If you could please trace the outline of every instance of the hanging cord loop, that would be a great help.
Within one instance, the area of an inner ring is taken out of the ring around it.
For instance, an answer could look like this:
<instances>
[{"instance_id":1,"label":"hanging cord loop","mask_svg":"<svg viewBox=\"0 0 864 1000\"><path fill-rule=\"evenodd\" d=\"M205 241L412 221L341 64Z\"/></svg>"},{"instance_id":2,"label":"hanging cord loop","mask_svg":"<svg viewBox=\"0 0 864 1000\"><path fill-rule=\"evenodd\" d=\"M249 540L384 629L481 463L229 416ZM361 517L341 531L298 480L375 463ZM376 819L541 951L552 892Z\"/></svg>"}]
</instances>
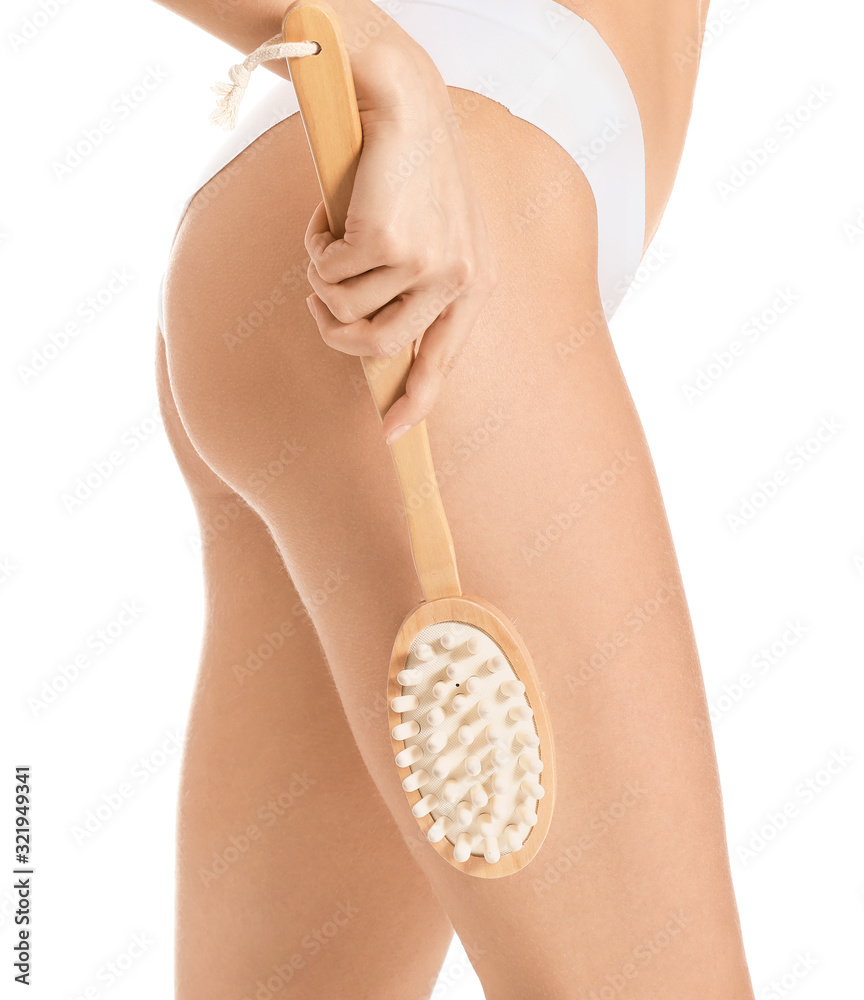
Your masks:
<instances>
[{"instance_id":1,"label":"hanging cord loop","mask_svg":"<svg viewBox=\"0 0 864 1000\"><path fill-rule=\"evenodd\" d=\"M241 62L231 67L229 71L230 83L218 82L210 88L220 96L217 107L210 115L210 121L226 130L231 130L235 127L240 103L244 94L253 70L262 62L280 58L309 56L319 53L322 47L316 41L282 42L282 35L276 35L265 42Z\"/></svg>"}]
</instances>

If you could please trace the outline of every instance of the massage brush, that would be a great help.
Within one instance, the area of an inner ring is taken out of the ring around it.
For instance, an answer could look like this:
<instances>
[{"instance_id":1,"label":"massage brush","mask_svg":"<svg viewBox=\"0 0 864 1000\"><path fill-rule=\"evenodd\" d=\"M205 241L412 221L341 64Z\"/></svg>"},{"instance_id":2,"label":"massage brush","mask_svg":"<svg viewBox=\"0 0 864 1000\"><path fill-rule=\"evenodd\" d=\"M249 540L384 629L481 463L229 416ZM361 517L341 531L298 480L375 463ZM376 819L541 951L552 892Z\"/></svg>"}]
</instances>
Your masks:
<instances>
[{"instance_id":1,"label":"massage brush","mask_svg":"<svg viewBox=\"0 0 864 1000\"><path fill-rule=\"evenodd\" d=\"M486 599L462 593L451 535L438 488L424 420L389 446L400 484L415 568L424 598L403 620L393 647L387 683L388 720L395 764L412 813L429 843L449 864L473 876L492 878L517 872L535 856L547 834L556 795L552 735L544 700L528 651L511 622ZM287 59L333 236L342 238L363 137L348 55L336 12L320 0L299 0L288 9L281 28L284 42L315 41L321 46L317 55ZM364 373L380 418L403 393L414 355L413 343L394 356L361 358Z\"/></svg>"}]
</instances>

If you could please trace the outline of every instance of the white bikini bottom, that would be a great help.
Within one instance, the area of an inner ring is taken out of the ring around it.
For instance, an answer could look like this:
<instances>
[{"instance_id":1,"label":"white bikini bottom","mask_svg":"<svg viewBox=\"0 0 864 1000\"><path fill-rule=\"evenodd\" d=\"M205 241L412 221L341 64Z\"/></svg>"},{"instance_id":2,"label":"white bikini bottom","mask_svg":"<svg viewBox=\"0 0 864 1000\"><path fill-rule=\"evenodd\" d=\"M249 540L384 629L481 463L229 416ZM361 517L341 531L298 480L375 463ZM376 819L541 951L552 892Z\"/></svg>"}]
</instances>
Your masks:
<instances>
[{"instance_id":1,"label":"white bikini bottom","mask_svg":"<svg viewBox=\"0 0 864 1000\"><path fill-rule=\"evenodd\" d=\"M643 135L637 106L626 76L614 54L590 23L553 0L374 0L391 17L428 52L447 85L473 91L498 102L515 115L542 129L572 157L588 179L595 200L598 220L598 284L607 322L611 319L635 275L642 256L645 225L645 175ZM264 132L299 110L291 82L279 80L255 106L240 110L239 124L213 156L181 209L181 219L194 194ZM557 192L539 190L535 202L521 208L528 217L549 207ZM161 329L163 288L159 289L159 321Z\"/></svg>"}]
</instances>

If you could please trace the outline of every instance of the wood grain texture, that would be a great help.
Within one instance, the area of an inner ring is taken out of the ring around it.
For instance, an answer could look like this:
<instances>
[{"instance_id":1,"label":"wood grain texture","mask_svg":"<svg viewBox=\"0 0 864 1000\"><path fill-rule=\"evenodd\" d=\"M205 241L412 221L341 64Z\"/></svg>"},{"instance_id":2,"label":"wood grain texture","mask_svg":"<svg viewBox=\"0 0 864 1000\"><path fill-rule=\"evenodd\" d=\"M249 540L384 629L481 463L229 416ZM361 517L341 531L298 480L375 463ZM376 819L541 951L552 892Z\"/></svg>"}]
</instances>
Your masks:
<instances>
[{"instance_id":1,"label":"wood grain texture","mask_svg":"<svg viewBox=\"0 0 864 1000\"><path fill-rule=\"evenodd\" d=\"M346 220L362 145L362 129L357 107L355 87L340 22L332 8L316 0L298 0L287 9L282 26L282 37L285 42L315 41L322 47L318 55L286 58L327 213L329 227L336 239L344 237Z\"/></svg>"}]
</instances>

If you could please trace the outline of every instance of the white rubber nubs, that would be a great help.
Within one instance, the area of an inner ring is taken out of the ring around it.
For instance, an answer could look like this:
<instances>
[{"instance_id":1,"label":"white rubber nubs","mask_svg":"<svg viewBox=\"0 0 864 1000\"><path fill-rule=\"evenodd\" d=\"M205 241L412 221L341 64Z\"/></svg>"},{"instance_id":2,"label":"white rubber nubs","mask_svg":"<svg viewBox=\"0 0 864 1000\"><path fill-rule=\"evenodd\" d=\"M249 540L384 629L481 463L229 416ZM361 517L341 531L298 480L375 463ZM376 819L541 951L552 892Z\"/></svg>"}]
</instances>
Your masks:
<instances>
[{"instance_id":1,"label":"white rubber nubs","mask_svg":"<svg viewBox=\"0 0 864 1000\"><path fill-rule=\"evenodd\" d=\"M452 826L452 820L445 816L440 816L434 823L428 832L427 837L433 843L441 841Z\"/></svg>"},{"instance_id":2,"label":"white rubber nubs","mask_svg":"<svg viewBox=\"0 0 864 1000\"><path fill-rule=\"evenodd\" d=\"M430 776L427 771L421 769L413 772L402 781L402 786L405 791L413 791L419 789L429 782Z\"/></svg>"},{"instance_id":3,"label":"white rubber nubs","mask_svg":"<svg viewBox=\"0 0 864 1000\"><path fill-rule=\"evenodd\" d=\"M432 734L426 742L425 746L428 753L435 754L440 753L446 745L447 739L443 733L437 732ZM408 735L415 735L414 732ZM420 730L418 725L417 731Z\"/></svg>"},{"instance_id":4,"label":"white rubber nubs","mask_svg":"<svg viewBox=\"0 0 864 1000\"><path fill-rule=\"evenodd\" d=\"M427 724L431 727L435 727L441 725L445 718L445 712L439 707L435 707L429 711L426 718ZM404 711L404 709L399 709L399 711ZM412 707L417 707L416 705Z\"/></svg>"},{"instance_id":5,"label":"white rubber nubs","mask_svg":"<svg viewBox=\"0 0 864 1000\"><path fill-rule=\"evenodd\" d=\"M518 806L515 812L515 816L523 823L532 827L538 822L538 818L532 805L528 802L524 802Z\"/></svg>"},{"instance_id":6,"label":"white rubber nubs","mask_svg":"<svg viewBox=\"0 0 864 1000\"><path fill-rule=\"evenodd\" d=\"M456 861L462 863L468 860L472 852L472 838L463 832L456 839L454 846L453 856Z\"/></svg>"},{"instance_id":7,"label":"white rubber nubs","mask_svg":"<svg viewBox=\"0 0 864 1000\"><path fill-rule=\"evenodd\" d=\"M398 682L404 687L409 687L418 685L422 677L421 671L416 669L404 669L397 676Z\"/></svg>"},{"instance_id":8,"label":"white rubber nubs","mask_svg":"<svg viewBox=\"0 0 864 1000\"><path fill-rule=\"evenodd\" d=\"M517 680L509 680L502 683L499 689L502 694L506 697L517 697L525 693L525 685L521 682Z\"/></svg>"},{"instance_id":9,"label":"white rubber nubs","mask_svg":"<svg viewBox=\"0 0 864 1000\"><path fill-rule=\"evenodd\" d=\"M459 783L453 779L449 779L444 784L442 791L442 797L447 802L455 802L459 799L460 795Z\"/></svg>"},{"instance_id":10,"label":"white rubber nubs","mask_svg":"<svg viewBox=\"0 0 864 1000\"><path fill-rule=\"evenodd\" d=\"M498 841L496 837L492 836L487 836L483 842L483 852L485 860L491 864L497 863L501 857Z\"/></svg>"},{"instance_id":11,"label":"white rubber nubs","mask_svg":"<svg viewBox=\"0 0 864 1000\"><path fill-rule=\"evenodd\" d=\"M428 814L439 805L439 799L432 793L426 795L415 804L412 810L414 817L422 817Z\"/></svg>"},{"instance_id":12,"label":"white rubber nubs","mask_svg":"<svg viewBox=\"0 0 864 1000\"><path fill-rule=\"evenodd\" d=\"M460 802L456 809L456 818L459 823L464 826L470 825L473 819L473 810L471 805L467 802Z\"/></svg>"},{"instance_id":13,"label":"white rubber nubs","mask_svg":"<svg viewBox=\"0 0 864 1000\"><path fill-rule=\"evenodd\" d=\"M536 775L542 772L544 765L538 756L526 753L519 756L519 763L521 767L532 775Z\"/></svg>"},{"instance_id":14,"label":"white rubber nubs","mask_svg":"<svg viewBox=\"0 0 864 1000\"><path fill-rule=\"evenodd\" d=\"M540 799L545 795L545 791L537 781L532 779L527 779L522 782L521 787L526 796L530 798Z\"/></svg>"},{"instance_id":15,"label":"white rubber nubs","mask_svg":"<svg viewBox=\"0 0 864 1000\"><path fill-rule=\"evenodd\" d=\"M510 851L517 850L521 846L522 842L521 836L518 829L515 825L509 825L505 828L504 835L505 845Z\"/></svg>"},{"instance_id":16,"label":"white rubber nubs","mask_svg":"<svg viewBox=\"0 0 864 1000\"><path fill-rule=\"evenodd\" d=\"M405 744L395 757L398 766L412 771L402 782L403 789L412 796L412 813L422 822L431 843L448 845L453 861L461 865L473 857L492 865L521 848L538 821L537 804L546 793L542 783L543 766L532 708L527 699L525 685L516 675L511 664L491 637L475 626L455 621L427 625L415 638L404 667L395 678L403 690L390 699L390 709L401 717L392 728L392 738Z\"/></svg>"},{"instance_id":17,"label":"white rubber nubs","mask_svg":"<svg viewBox=\"0 0 864 1000\"><path fill-rule=\"evenodd\" d=\"M404 740L409 737L417 735L420 731L420 725L414 720L402 723L396 726L392 729L392 737L396 740Z\"/></svg>"},{"instance_id":18,"label":"white rubber nubs","mask_svg":"<svg viewBox=\"0 0 864 1000\"><path fill-rule=\"evenodd\" d=\"M396 764L401 767L408 767L416 763L422 759L423 753L419 746L413 745L405 749L398 754L395 759Z\"/></svg>"},{"instance_id":19,"label":"white rubber nubs","mask_svg":"<svg viewBox=\"0 0 864 1000\"><path fill-rule=\"evenodd\" d=\"M446 779L451 772L454 763L446 758L437 758L431 767L431 772L433 776L440 781Z\"/></svg>"},{"instance_id":20,"label":"white rubber nubs","mask_svg":"<svg viewBox=\"0 0 864 1000\"><path fill-rule=\"evenodd\" d=\"M472 785L469 793L472 804L480 809L488 803L488 796L481 783L477 783Z\"/></svg>"}]
</instances>

